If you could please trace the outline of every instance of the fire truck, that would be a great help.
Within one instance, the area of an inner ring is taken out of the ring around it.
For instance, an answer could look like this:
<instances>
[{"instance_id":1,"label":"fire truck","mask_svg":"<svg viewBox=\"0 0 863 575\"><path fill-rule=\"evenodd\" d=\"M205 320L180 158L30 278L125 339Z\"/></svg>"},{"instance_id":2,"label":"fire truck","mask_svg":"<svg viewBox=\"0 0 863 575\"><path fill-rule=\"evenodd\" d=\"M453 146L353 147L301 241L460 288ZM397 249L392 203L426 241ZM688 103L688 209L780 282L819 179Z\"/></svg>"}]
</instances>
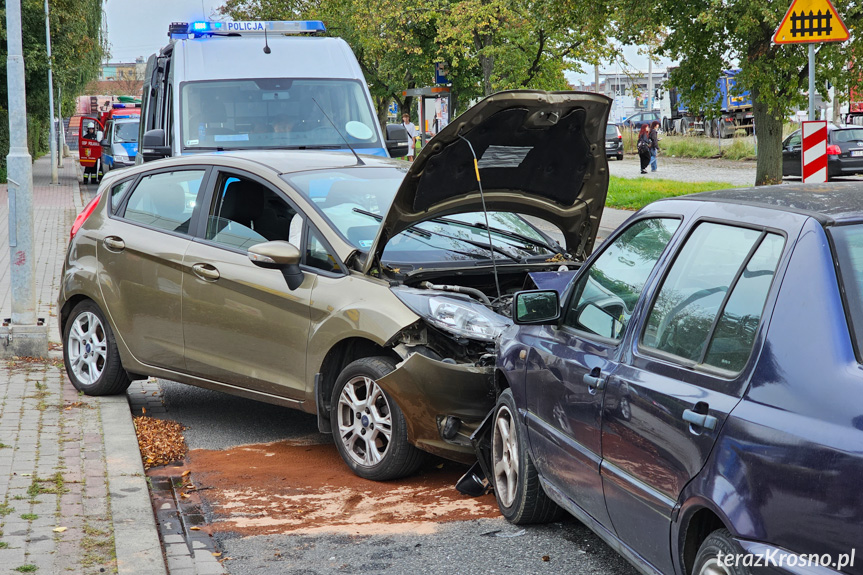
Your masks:
<instances>
[{"instance_id":1,"label":"fire truck","mask_svg":"<svg viewBox=\"0 0 863 575\"><path fill-rule=\"evenodd\" d=\"M111 102L107 108L99 106L96 113L80 116L80 125L78 139L79 162L83 169L83 176L86 183L90 183L92 179L100 181L103 172L102 163L102 148L106 132L106 126L114 120L122 118L140 118L140 101L129 101L127 102Z\"/></svg>"}]
</instances>

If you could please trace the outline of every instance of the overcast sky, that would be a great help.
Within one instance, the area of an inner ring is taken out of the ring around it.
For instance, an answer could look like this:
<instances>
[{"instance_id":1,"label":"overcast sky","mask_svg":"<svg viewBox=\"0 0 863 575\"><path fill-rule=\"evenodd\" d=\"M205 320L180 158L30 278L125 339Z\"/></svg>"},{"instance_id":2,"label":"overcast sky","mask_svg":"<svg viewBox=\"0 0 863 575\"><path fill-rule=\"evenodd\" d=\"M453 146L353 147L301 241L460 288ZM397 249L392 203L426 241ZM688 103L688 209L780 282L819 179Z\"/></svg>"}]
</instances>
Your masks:
<instances>
[{"instance_id":1,"label":"overcast sky","mask_svg":"<svg viewBox=\"0 0 863 575\"><path fill-rule=\"evenodd\" d=\"M186 22L208 18L216 7L223 5L223 0L146 0L143 11L139 1L127 0L107 0L106 4L108 33L112 62L133 62L137 56L147 57L167 44L168 40L167 33L169 23L177 21ZM632 70L647 70L647 58L638 54L637 48L629 47L624 50L625 57ZM575 84L580 79L589 84L594 80L594 73L592 69L586 69L584 74L579 75L568 73L566 78ZM600 72L614 73L618 71L618 63L606 63L600 67ZM654 69L664 69L668 64L667 60L654 64ZM625 71L621 64L620 71Z\"/></svg>"},{"instance_id":2,"label":"overcast sky","mask_svg":"<svg viewBox=\"0 0 863 575\"><path fill-rule=\"evenodd\" d=\"M147 0L143 3L131 0L107 0L106 5L108 33L108 38L112 62L133 62L137 56L146 57L168 44L167 32L169 24L176 21L185 22L207 19L214 9L222 5L223 0Z\"/></svg>"}]
</instances>

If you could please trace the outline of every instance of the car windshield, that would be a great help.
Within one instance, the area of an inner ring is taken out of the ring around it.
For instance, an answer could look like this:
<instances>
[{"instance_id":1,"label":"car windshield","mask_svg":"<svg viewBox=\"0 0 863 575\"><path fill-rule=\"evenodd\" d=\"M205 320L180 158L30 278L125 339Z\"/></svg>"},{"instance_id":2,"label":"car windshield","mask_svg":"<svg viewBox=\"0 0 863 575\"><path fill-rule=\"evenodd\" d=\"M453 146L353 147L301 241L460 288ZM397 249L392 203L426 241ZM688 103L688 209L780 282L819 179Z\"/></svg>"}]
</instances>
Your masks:
<instances>
[{"instance_id":1,"label":"car windshield","mask_svg":"<svg viewBox=\"0 0 863 575\"><path fill-rule=\"evenodd\" d=\"M391 239L384 250L383 259L388 262L435 262L498 259L517 261L538 256L549 257L559 251L544 236L522 218L514 214L505 212L490 212L488 216L493 245L490 249L483 213L468 213L452 215L419 223ZM406 168L362 168L358 167L327 171L316 171L283 175L284 179L314 204L335 230L357 249L366 252L371 248L383 217L386 213L406 173Z\"/></svg>"},{"instance_id":2,"label":"car windshield","mask_svg":"<svg viewBox=\"0 0 863 575\"><path fill-rule=\"evenodd\" d=\"M139 122L129 122L125 123L121 123L115 124L114 136L113 141L116 143L133 143L137 142L139 126Z\"/></svg>"},{"instance_id":3,"label":"car windshield","mask_svg":"<svg viewBox=\"0 0 863 575\"><path fill-rule=\"evenodd\" d=\"M832 141L837 143L850 142L858 142L863 141L863 128L855 128L849 129L834 130L832 133Z\"/></svg>"},{"instance_id":4,"label":"car windshield","mask_svg":"<svg viewBox=\"0 0 863 575\"><path fill-rule=\"evenodd\" d=\"M354 148L382 148L376 126L377 120L369 107L362 83L351 80L309 79L256 79L207 81L184 83L181 89L182 139L184 149L332 148L347 148L346 141Z\"/></svg>"},{"instance_id":5,"label":"car windshield","mask_svg":"<svg viewBox=\"0 0 863 575\"><path fill-rule=\"evenodd\" d=\"M609 138L613 138L618 136L617 128L616 125L611 124L613 125L608 125L606 131L606 137Z\"/></svg>"}]
</instances>

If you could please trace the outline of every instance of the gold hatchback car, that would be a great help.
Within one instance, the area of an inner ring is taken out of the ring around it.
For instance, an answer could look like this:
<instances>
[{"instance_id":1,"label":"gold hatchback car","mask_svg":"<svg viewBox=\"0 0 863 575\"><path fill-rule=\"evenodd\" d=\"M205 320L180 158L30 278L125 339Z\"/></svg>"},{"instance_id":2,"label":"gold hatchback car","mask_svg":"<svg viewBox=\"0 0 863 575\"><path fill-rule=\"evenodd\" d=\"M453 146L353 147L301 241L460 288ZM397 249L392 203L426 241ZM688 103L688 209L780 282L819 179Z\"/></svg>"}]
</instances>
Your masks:
<instances>
[{"instance_id":1,"label":"gold hatchback car","mask_svg":"<svg viewBox=\"0 0 863 575\"><path fill-rule=\"evenodd\" d=\"M516 91L490 96L454 120L423 149L414 163L329 151L235 151L171 158L107 175L96 197L75 220L62 275L60 306L66 368L74 387L92 395L124 393L130 381L151 375L316 413L321 431L331 433L343 458L356 474L376 481L401 477L418 469L424 451L466 462L476 460L469 438L495 402L494 351L497 337L510 323L512 293L527 287L548 285L561 265L578 265L592 249L607 191L608 169L603 145L610 99L592 93ZM517 213L537 217L558 228L565 239L563 247Z\"/></svg>"}]
</instances>

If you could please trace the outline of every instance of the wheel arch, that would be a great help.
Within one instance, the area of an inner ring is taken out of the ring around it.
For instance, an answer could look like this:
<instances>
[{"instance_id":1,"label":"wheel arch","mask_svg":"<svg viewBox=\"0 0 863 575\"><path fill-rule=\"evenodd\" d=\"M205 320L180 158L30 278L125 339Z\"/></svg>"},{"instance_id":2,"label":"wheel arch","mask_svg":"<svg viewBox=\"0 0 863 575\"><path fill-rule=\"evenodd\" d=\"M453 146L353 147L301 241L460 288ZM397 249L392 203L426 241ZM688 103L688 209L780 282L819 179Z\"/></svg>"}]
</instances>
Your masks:
<instances>
[{"instance_id":1,"label":"wheel arch","mask_svg":"<svg viewBox=\"0 0 863 575\"><path fill-rule=\"evenodd\" d=\"M734 534L730 523L725 516L708 501L700 498L694 501L689 502L679 516L676 548L677 562L681 572L685 575L691 575L699 549L710 534L719 529L727 529Z\"/></svg>"}]
</instances>

